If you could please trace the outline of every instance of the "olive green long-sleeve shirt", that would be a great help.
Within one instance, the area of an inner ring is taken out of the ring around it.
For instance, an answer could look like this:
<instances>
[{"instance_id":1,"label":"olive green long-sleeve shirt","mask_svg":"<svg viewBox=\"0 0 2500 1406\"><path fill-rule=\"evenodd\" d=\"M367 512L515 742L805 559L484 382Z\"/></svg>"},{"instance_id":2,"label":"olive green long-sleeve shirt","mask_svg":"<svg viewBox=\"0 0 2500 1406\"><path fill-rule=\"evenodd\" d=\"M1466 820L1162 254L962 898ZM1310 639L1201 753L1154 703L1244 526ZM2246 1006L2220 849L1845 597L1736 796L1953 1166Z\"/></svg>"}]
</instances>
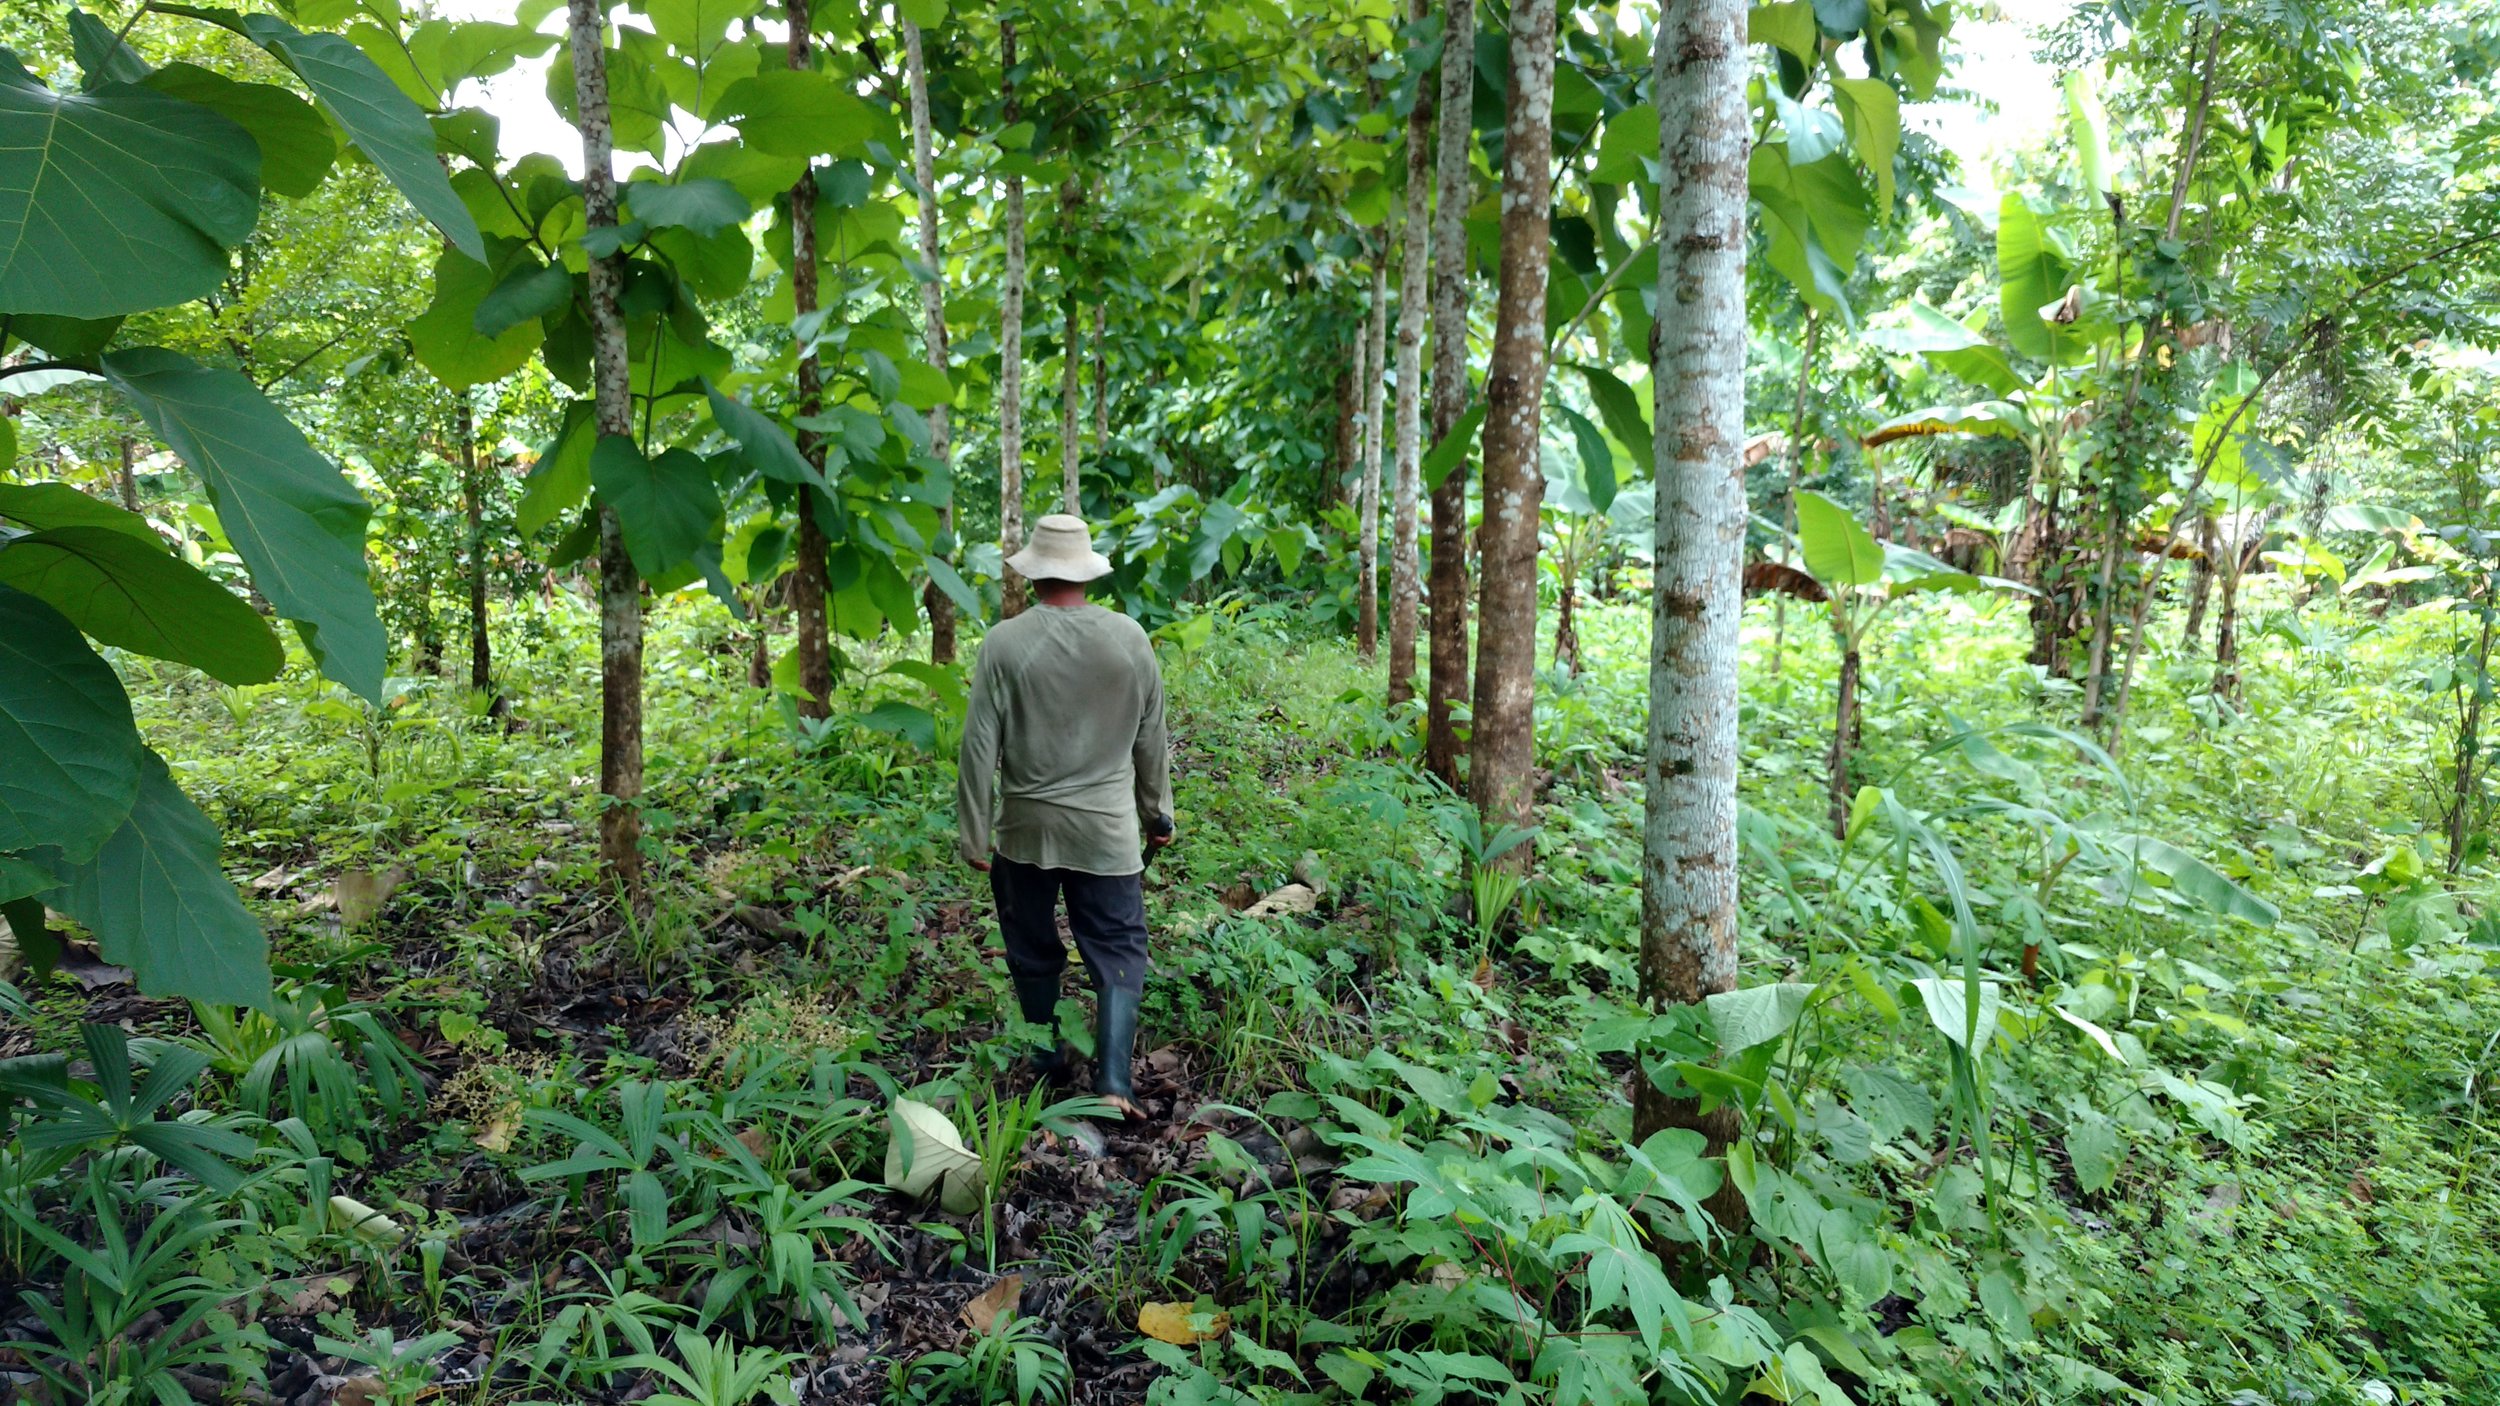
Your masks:
<instances>
[{"instance_id":1,"label":"olive green long-sleeve shirt","mask_svg":"<svg viewBox=\"0 0 2500 1406\"><path fill-rule=\"evenodd\" d=\"M959 851L967 860L985 860L993 853L1028 864L1113 877L1141 872L1143 823L1171 814L1169 751L1158 662L1143 628L1124 614L1093 605L1059 607L1038 604L988 630L976 663L958 764Z\"/></svg>"}]
</instances>

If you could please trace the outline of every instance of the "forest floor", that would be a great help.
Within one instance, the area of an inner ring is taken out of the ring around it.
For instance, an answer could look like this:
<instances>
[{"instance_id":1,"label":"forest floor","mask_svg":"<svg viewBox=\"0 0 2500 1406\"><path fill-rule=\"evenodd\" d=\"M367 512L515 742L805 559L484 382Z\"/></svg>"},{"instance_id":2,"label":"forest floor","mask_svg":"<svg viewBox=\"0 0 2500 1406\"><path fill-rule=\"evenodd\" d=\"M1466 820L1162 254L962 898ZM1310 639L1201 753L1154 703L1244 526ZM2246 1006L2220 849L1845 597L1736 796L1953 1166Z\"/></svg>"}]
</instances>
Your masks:
<instances>
[{"instance_id":1,"label":"forest floor","mask_svg":"<svg viewBox=\"0 0 2500 1406\"><path fill-rule=\"evenodd\" d=\"M854 671L832 724L804 729L745 681L743 641L712 610L663 612L651 655L650 910L603 893L591 851L596 695L589 619L563 602L510 618L499 644L515 726L439 681L409 680L380 711L303 682L245 691L134 677L141 726L228 835L228 860L276 936L281 1010L238 1025L144 996L90 958L0 1030L0 1057L81 1050L80 1020L120 1025L143 1063L185 1043L208 1056L189 1105L259 1145L239 1190L147 1193L152 1214L218 1217L187 1263L215 1292L207 1330L239 1355L167 1366L183 1391L261 1401L939 1401L1627 1400L2500 1403L2500 1207L2490 1195L2500 964L2487 870L2443 880L2420 838L2430 735L2402 673L2433 624L2312 615L2301 632L2261 633L2242 700L2216 703L2193 656L2152 658L2121 760L2077 745L2072 688L2020 664L2021 623L1949 603L1903 616L1872 653L1860 778L1883 788L1841 840L1822 821L1829 646L1796 618L1774 669L1768 608L1749 622L1744 743L1745 997L1699 1034L1748 1130L1735 1169L1753 1224L1723 1235L1698 1210L1720 1174L1674 1139L1627 1147L1633 1050L1672 1064L1696 1033L1645 1022L1634 1005L1645 620L1628 604L1585 612L1589 672L1545 679L1538 725L1546 813L1516 930L1483 934L1458 915L1471 813L1415 771L1416 716L1382 708L1371 672L1292 611L1242 611L1166 651L1184 843L1147 875L1156 960L1137 1069L1147 1122L1121 1127L1030 1097L984 887L951 853L952 674ZM973 1146L1001 1142L988 1215L948 1216L881 1187L894 1097L946 1108ZM65 1262L16 1233L0 1237L1 1383L62 1337L31 1305L60 1301ZM23 1149L0 1163L0 1199L46 1209L84 1204ZM1254 900L1299 881L1310 911L1250 917ZM1073 968L1063 1011L1080 1037L1091 998ZM340 1217L335 1192L388 1219Z\"/></svg>"}]
</instances>

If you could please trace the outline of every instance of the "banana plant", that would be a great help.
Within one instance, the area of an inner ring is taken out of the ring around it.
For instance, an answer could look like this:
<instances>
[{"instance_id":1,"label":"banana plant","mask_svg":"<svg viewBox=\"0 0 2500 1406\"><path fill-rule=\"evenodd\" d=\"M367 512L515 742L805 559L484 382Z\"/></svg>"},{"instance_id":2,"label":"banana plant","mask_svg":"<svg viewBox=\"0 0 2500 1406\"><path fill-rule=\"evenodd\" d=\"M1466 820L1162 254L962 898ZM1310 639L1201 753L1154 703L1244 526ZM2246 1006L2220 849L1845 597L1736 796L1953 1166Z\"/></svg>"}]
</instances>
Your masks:
<instances>
[{"instance_id":1,"label":"banana plant","mask_svg":"<svg viewBox=\"0 0 2500 1406\"><path fill-rule=\"evenodd\" d=\"M1798 548L1806 569L1823 588L1840 661L1832 739L1827 754L1830 820L1835 837L1846 839L1853 793L1848 766L1858 731L1858 698L1864 641L1887 606L1913 595L1937 592L1972 593L1983 591L2027 592L2029 588L2010 580L1958 570L1926 553L1878 540L1842 506L1812 490L1797 491Z\"/></svg>"}]
</instances>

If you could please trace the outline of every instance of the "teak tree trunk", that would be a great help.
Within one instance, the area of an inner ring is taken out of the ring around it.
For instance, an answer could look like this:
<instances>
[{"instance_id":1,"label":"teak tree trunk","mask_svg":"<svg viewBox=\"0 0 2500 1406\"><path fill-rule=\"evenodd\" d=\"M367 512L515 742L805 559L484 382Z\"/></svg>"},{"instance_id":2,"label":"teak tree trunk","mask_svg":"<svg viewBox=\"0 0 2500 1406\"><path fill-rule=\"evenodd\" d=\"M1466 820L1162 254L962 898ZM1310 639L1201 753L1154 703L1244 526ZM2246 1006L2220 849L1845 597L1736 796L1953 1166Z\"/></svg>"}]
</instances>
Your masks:
<instances>
[{"instance_id":1,"label":"teak tree trunk","mask_svg":"<svg viewBox=\"0 0 2500 1406\"><path fill-rule=\"evenodd\" d=\"M1473 0L1449 0L1445 12L1445 34L1438 103L1437 200L1432 229L1432 438L1437 445L1466 413L1471 392L1467 367L1469 285L1464 221L1472 193ZM1463 457L1430 492L1431 552L1429 563L1429 650L1425 763L1427 770L1454 789L1459 785L1455 707L1470 695L1467 546L1467 463Z\"/></svg>"},{"instance_id":2,"label":"teak tree trunk","mask_svg":"<svg viewBox=\"0 0 2500 1406\"><path fill-rule=\"evenodd\" d=\"M1027 602L1023 578L1004 562L1023 546L1023 505L1022 344L1026 265L1024 187L1021 175L1011 174L1005 179L1005 267L1001 301L1001 371L999 393L999 434L1001 513L1000 526L1002 617L1019 615ZM1007 126L1020 120L1020 108L1012 75L1018 59L1014 21L1001 21L1003 109Z\"/></svg>"},{"instance_id":3,"label":"teak tree trunk","mask_svg":"<svg viewBox=\"0 0 2500 1406\"><path fill-rule=\"evenodd\" d=\"M135 514L141 510L134 468L134 439L128 435L119 436L118 488L124 507Z\"/></svg>"},{"instance_id":4,"label":"teak tree trunk","mask_svg":"<svg viewBox=\"0 0 2500 1406\"><path fill-rule=\"evenodd\" d=\"M1419 80L1408 124L1403 256L1396 351L1395 473L1391 517L1391 608L1387 700L1395 705L1414 696L1421 589L1419 527L1422 349L1427 303L1433 113L1430 88ZM1410 0L1409 18L1419 24L1428 17L1430 0Z\"/></svg>"},{"instance_id":5,"label":"teak tree trunk","mask_svg":"<svg viewBox=\"0 0 2500 1406\"><path fill-rule=\"evenodd\" d=\"M816 490L802 483L795 494L798 527L789 594L793 609L798 674L802 693L796 704L801 716L820 721L829 717L832 679L826 591L828 541L816 514ZM790 278L794 310L803 319L819 307L815 209L817 193L811 167L799 175L789 194L792 247ZM809 0L786 0L785 13L788 26L787 67L802 71L812 68ZM821 412L822 372L813 350L802 353L796 367L797 411L804 418ZM821 473L825 458L821 435L802 429L797 442L802 455Z\"/></svg>"},{"instance_id":6,"label":"teak tree trunk","mask_svg":"<svg viewBox=\"0 0 2500 1406\"><path fill-rule=\"evenodd\" d=\"M484 552L483 492L476 450L476 435L471 393L465 389L455 393L455 431L460 455L461 495L466 525L465 556L470 644L470 688L491 694L493 688L491 644L487 616L488 583Z\"/></svg>"},{"instance_id":7,"label":"teak tree trunk","mask_svg":"<svg viewBox=\"0 0 2500 1406\"><path fill-rule=\"evenodd\" d=\"M1834 711L1834 729L1827 751L1827 818L1834 838L1845 840L1855 793L1851 781L1850 761L1858 738L1858 694L1862 671L1862 653L1845 627L1835 620L1836 645L1840 660Z\"/></svg>"},{"instance_id":8,"label":"teak tree trunk","mask_svg":"<svg viewBox=\"0 0 2500 1406\"><path fill-rule=\"evenodd\" d=\"M918 229L920 256L930 275L919 285L923 304L925 360L942 373L951 370L944 309L945 287L943 255L939 240L939 220L926 66L920 27L906 19L903 23L906 46L915 182L919 188ZM931 660L938 664L951 664L956 656L957 613L954 601L932 581L924 585L924 604L931 626ZM951 472L950 406L941 401L928 414L932 456L943 471ZM939 508L939 540L933 549L952 555L953 513L951 505Z\"/></svg>"},{"instance_id":9,"label":"teak tree trunk","mask_svg":"<svg viewBox=\"0 0 2500 1406\"><path fill-rule=\"evenodd\" d=\"M2192 565L2189 608L2182 634L2182 652L2192 655L2201 649L2205 621L2215 577L2215 564L2220 545L2211 516L2200 516L2198 526L2201 555Z\"/></svg>"},{"instance_id":10,"label":"teak tree trunk","mask_svg":"<svg viewBox=\"0 0 2500 1406\"><path fill-rule=\"evenodd\" d=\"M1106 308L1098 291L1093 311L1091 353L1093 388L1093 448L1098 457L1106 452L1110 430L1106 341Z\"/></svg>"},{"instance_id":11,"label":"teak tree trunk","mask_svg":"<svg viewBox=\"0 0 2500 1406\"><path fill-rule=\"evenodd\" d=\"M1737 733L1741 558L1746 520L1743 458L1747 123L1746 8L1742 0L1667 0L1655 41L1652 84L1662 110L1658 317L1653 351L1656 571L1653 602L1642 904L1641 995L1653 1011L1735 989L1737 972ZM1635 1076L1635 1139L1677 1126L1703 1132L1713 1155L1724 1151L1738 1129L1732 1107L1704 1113L1697 1098L1674 1096ZM1710 1205L1725 1226L1741 1222L1742 1197L1725 1188Z\"/></svg>"},{"instance_id":12,"label":"teak tree trunk","mask_svg":"<svg viewBox=\"0 0 2500 1406\"><path fill-rule=\"evenodd\" d=\"M1508 102L1501 201L1499 290L1483 432L1483 514L1470 786L1486 830L1534 823L1534 720L1539 530L1543 485L1539 448L1542 402L1547 374L1546 305L1550 235L1552 108L1557 0L1518 0L1511 11ZM1523 875L1530 866L1533 846L1521 844L1497 862Z\"/></svg>"},{"instance_id":13,"label":"teak tree trunk","mask_svg":"<svg viewBox=\"0 0 2500 1406\"><path fill-rule=\"evenodd\" d=\"M1376 236L1370 287L1371 302L1365 336L1360 478L1357 503L1358 599L1357 645L1360 656L1370 662L1377 654L1379 619L1378 542L1381 493L1381 457L1386 399L1387 262L1391 232L1385 219Z\"/></svg>"},{"instance_id":14,"label":"teak tree trunk","mask_svg":"<svg viewBox=\"0 0 2500 1406\"><path fill-rule=\"evenodd\" d=\"M627 551L614 506L603 504L598 507L602 684L599 853L607 874L631 903L642 897L640 796L643 783L642 692L643 652L642 582ZM589 230L612 229L617 225L612 133L602 33L603 7L595 0L568 0L569 39L575 74L576 119L583 145L585 220ZM592 344L595 424L600 436L632 436L626 330L619 305L623 258L612 255L588 260L587 305Z\"/></svg>"},{"instance_id":15,"label":"teak tree trunk","mask_svg":"<svg viewBox=\"0 0 2500 1406\"><path fill-rule=\"evenodd\" d=\"M1061 445L1061 512L1081 518L1080 470L1083 433L1081 416L1080 375L1082 362L1078 310L1073 292L1063 293L1063 364L1060 425Z\"/></svg>"}]
</instances>

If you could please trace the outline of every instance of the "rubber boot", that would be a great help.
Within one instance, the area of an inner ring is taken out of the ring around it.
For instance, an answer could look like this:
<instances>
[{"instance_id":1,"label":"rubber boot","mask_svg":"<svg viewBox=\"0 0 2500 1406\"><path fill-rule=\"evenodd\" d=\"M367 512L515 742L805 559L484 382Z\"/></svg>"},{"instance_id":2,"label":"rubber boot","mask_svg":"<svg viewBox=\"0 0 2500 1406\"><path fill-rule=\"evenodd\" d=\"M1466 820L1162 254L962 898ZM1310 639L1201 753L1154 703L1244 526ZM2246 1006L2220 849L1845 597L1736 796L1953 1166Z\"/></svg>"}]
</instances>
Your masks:
<instances>
[{"instance_id":1,"label":"rubber boot","mask_svg":"<svg viewBox=\"0 0 2500 1406\"><path fill-rule=\"evenodd\" d=\"M1028 1066L1036 1076L1055 1086L1063 1086L1071 1076L1075 1052L1070 1044L1061 1038L1057 1008L1060 984L1058 974L1038 975L1011 973L1021 1013L1027 1023L1040 1026L1048 1031L1047 1044L1028 1055Z\"/></svg>"},{"instance_id":2,"label":"rubber boot","mask_svg":"<svg viewBox=\"0 0 2500 1406\"><path fill-rule=\"evenodd\" d=\"M1098 991L1094 1092L1105 1097L1115 1097L1135 1103L1131 1067L1142 993L1114 987Z\"/></svg>"}]
</instances>

